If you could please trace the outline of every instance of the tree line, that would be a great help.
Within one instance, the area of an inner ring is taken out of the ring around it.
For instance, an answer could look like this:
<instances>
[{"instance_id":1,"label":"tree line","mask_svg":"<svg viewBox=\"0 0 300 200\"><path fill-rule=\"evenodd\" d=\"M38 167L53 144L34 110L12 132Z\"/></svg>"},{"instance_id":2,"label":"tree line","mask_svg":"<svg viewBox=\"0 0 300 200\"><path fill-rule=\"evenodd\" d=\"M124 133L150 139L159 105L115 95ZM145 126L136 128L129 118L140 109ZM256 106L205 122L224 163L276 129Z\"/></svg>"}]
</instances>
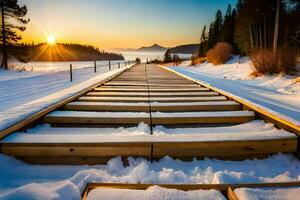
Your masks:
<instances>
[{"instance_id":1,"label":"tree line","mask_svg":"<svg viewBox=\"0 0 300 200\"><path fill-rule=\"evenodd\" d=\"M103 60L124 60L124 57L120 54L107 52L93 46L89 45L84 45L69 43L58 43L54 45L49 45L44 43L34 44L26 44L22 43L17 45L9 46L8 49L14 57L23 62L34 61L80 61Z\"/></svg>"},{"instance_id":2,"label":"tree line","mask_svg":"<svg viewBox=\"0 0 300 200\"><path fill-rule=\"evenodd\" d=\"M231 44L233 49L233 52L237 54L249 54L253 50L260 48L269 48L275 51L278 48L290 48L299 49L300 43L300 0L239 0L234 8L229 4L226 12L224 16L220 10L217 10L215 17L208 27L204 26L200 38L200 45L198 54L199 58L205 56L208 50L213 48L218 42L225 42Z\"/></svg>"}]
</instances>

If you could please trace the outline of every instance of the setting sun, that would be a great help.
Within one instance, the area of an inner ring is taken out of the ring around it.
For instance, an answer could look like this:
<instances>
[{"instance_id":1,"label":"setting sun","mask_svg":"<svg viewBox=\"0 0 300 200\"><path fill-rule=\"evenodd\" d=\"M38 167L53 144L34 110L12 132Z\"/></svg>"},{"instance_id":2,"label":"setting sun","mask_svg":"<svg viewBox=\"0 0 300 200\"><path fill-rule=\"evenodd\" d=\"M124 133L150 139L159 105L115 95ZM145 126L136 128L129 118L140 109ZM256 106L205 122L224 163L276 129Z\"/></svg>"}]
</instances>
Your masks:
<instances>
[{"instance_id":1,"label":"setting sun","mask_svg":"<svg viewBox=\"0 0 300 200\"><path fill-rule=\"evenodd\" d=\"M54 45L56 42L55 36L51 35L47 37L47 43L50 45Z\"/></svg>"}]
</instances>

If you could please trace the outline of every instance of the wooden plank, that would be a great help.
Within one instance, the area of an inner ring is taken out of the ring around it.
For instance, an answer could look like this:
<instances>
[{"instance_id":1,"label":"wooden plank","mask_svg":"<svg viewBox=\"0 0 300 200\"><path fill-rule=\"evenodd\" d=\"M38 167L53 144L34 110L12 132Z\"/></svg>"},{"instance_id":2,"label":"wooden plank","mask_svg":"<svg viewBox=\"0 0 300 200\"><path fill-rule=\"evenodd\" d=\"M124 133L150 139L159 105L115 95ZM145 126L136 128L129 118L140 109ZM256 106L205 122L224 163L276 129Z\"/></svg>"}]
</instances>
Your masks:
<instances>
[{"instance_id":1,"label":"wooden plank","mask_svg":"<svg viewBox=\"0 0 300 200\"><path fill-rule=\"evenodd\" d=\"M300 181L294 181L290 182L279 182L257 183L249 183L227 184L192 184L194 183L187 184L189 183L181 184L168 184L152 183L148 184L142 183L107 183L109 182L103 183L88 183L87 187L85 188L95 188L99 187L108 188L125 189L129 189L144 190L152 186L158 186L166 188L175 189L186 191L193 190L200 190L198 189L207 190L215 189L223 192L227 192L228 188L234 189L241 188L268 188L289 187L296 187L300 186Z\"/></svg>"},{"instance_id":2,"label":"wooden plank","mask_svg":"<svg viewBox=\"0 0 300 200\"><path fill-rule=\"evenodd\" d=\"M185 112L192 111L221 111L240 110L241 106L241 105L233 101L218 101L212 102L214 101L210 102L206 102L186 103L151 103L151 109L153 112L158 111L165 111L169 112L172 111L176 112L185 111Z\"/></svg>"},{"instance_id":3,"label":"wooden plank","mask_svg":"<svg viewBox=\"0 0 300 200\"><path fill-rule=\"evenodd\" d=\"M287 138L285 139L256 140L240 141L224 141L202 142L160 142L153 143L153 158L161 158L168 154L170 157L179 158L189 158L194 157L201 158L208 157L224 159L242 159L254 157L258 155L264 155L278 153L291 153L297 151L297 138Z\"/></svg>"},{"instance_id":4,"label":"wooden plank","mask_svg":"<svg viewBox=\"0 0 300 200\"><path fill-rule=\"evenodd\" d=\"M195 92L191 93L187 92L173 92L165 93L149 92L151 93L145 92L137 92L139 93L133 92L95 92L93 91L86 94L88 96L102 96L121 97L148 97L149 95L152 97L184 97L182 96L188 97L193 96L191 97L210 96L217 96L220 95L216 92Z\"/></svg>"},{"instance_id":5,"label":"wooden plank","mask_svg":"<svg viewBox=\"0 0 300 200\"><path fill-rule=\"evenodd\" d=\"M62 156L64 157L58 156L18 156L17 159L26 162L26 163L42 165L92 165L107 164L108 161L112 159L112 157L95 157L89 156L91 157L81 156Z\"/></svg>"},{"instance_id":6,"label":"wooden plank","mask_svg":"<svg viewBox=\"0 0 300 200\"><path fill-rule=\"evenodd\" d=\"M224 193L228 192L229 188L233 191L234 188L263 188L270 187L268 188L285 187L298 187L300 186L300 182L296 182L292 182L258 183L253 183L231 184L152 184L130 183L88 183L82 195L82 200L86 200L87 196L91 190L98 188L107 188L122 189L145 190L150 187L153 186L159 186L164 188L181 190L183 191L200 190L209 190L214 189Z\"/></svg>"},{"instance_id":7,"label":"wooden plank","mask_svg":"<svg viewBox=\"0 0 300 200\"><path fill-rule=\"evenodd\" d=\"M209 91L209 89L202 87L198 87L200 88L150 88L149 91L152 92L165 92L163 93L172 92L187 92L191 93L194 92ZM102 87L104 86L93 89L98 92L107 91L118 92L122 92L126 91L131 92L148 92L148 88L147 87L143 88L131 87Z\"/></svg>"},{"instance_id":8,"label":"wooden plank","mask_svg":"<svg viewBox=\"0 0 300 200\"><path fill-rule=\"evenodd\" d=\"M37 120L56 109L76 99L97 87L110 80L117 76L126 70L134 66L129 66L131 67L124 68L120 71L108 77L100 82L82 90L74 95L54 104L26 118L24 118L7 128L0 130L0 140L7 136L13 132L14 132L21 129Z\"/></svg>"},{"instance_id":9,"label":"wooden plank","mask_svg":"<svg viewBox=\"0 0 300 200\"><path fill-rule=\"evenodd\" d=\"M229 188L228 186L227 195L228 199L231 200L239 200L239 199L230 186Z\"/></svg>"},{"instance_id":10,"label":"wooden plank","mask_svg":"<svg viewBox=\"0 0 300 200\"><path fill-rule=\"evenodd\" d=\"M109 103L103 102L72 102L63 106L63 109L68 110L88 111L128 111L145 112L149 112L149 110L150 108L148 103L125 103L119 104L121 103L117 103L107 102Z\"/></svg>"},{"instance_id":11,"label":"wooden plank","mask_svg":"<svg viewBox=\"0 0 300 200\"><path fill-rule=\"evenodd\" d=\"M145 113L133 113L129 114L120 112L112 114L113 113L99 112L88 112L56 111L45 116L42 120L46 123L61 124L137 124L141 122L148 123L149 125L150 119L149 114ZM200 112L191 114L171 113L173 114L165 113L152 113L152 125L163 125L196 124L220 124L233 123L235 124L248 122L254 119L254 113L246 111L247 112L239 111L233 111L229 114L225 111L221 112Z\"/></svg>"},{"instance_id":12,"label":"wooden plank","mask_svg":"<svg viewBox=\"0 0 300 200\"><path fill-rule=\"evenodd\" d=\"M151 97L150 96L150 101L155 102L191 102L210 101L225 101L227 100L226 97L220 96L213 96L211 97ZM87 96L83 96L78 99L78 101L97 102L148 102L149 100L149 98L147 97L107 97Z\"/></svg>"},{"instance_id":13,"label":"wooden plank","mask_svg":"<svg viewBox=\"0 0 300 200\"><path fill-rule=\"evenodd\" d=\"M61 111L56 111L54 112L49 114L44 117L43 120L44 123L61 124L138 124L142 122L149 124L150 120L150 115L147 113L136 113L126 114L120 112L112 114L113 113L99 112L87 112L81 111L83 112Z\"/></svg>"},{"instance_id":14,"label":"wooden plank","mask_svg":"<svg viewBox=\"0 0 300 200\"><path fill-rule=\"evenodd\" d=\"M244 115L238 116L207 116L203 115L195 116L179 116L181 115L175 116L172 112L173 115L169 117L162 116L162 113L152 113L152 124L155 125L177 125L198 124L231 124L229 123L236 124L245 123L254 120L255 117L253 113L253 115L249 115L243 116Z\"/></svg>"},{"instance_id":15,"label":"wooden plank","mask_svg":"<svg viewBox=\"0 0 300 200\"><path fill-rule=\"evenodd\" d=\"M119 156L137 156L142 157L149 158L151 154L151 144L139 142L140 143L104 143L90 144L86 143L70 144L48 144L42 143L38 144L32 143L24 143L12 144L6 143L1 146L1 150L3 154L19 157L55 157L63 159L65 157L98 157L111 158Z\"/></svg>"},{"instance_id":16,"label":"wooden plank","mask_svg":"<svg viewBox=\"0 0 300 200\"><path fill-rule=\"evenodd\" d=\"M247 158L257 158L257 155L267 155L280 152L283 153L288 153L295 152L297 143L296 139L290 139L269 140L233 141L207 142L157 142L153 143L153 158L158 159L167 155L174 158L178 158L183 160L188 159L210 157L228 160L239 160ZM99 162L102 157L105 161L109 158L120 156L137 156L145 158L150 158L151 152L151 142L122 142L120 143L55 143L5 143L1 145L1 150L4 154L28 159L32 160L45 157L56 159L56 164L61 164L65 163L65 158L69 157L73 159L73 160L85 158L99 158ZM96 164L106 164L101 162ZM55 159L50 162L54 163Z\"/></svg>"},{"instance_id":17,"label":"wooden plank","mask_svg":"<svg viewBox=\"0 0 300 200\"><path fill-rule=\"evenodd\" d=\"M103 84L106 86L148 86L148 85L153 87L157 86L155 87L182 87L186 88L184 87L193 88L198 88L199 86L192 84L171 84L173 83L166 84L162 84L156 83L158 84L152 83L154 84L148 83L150 84L145 83L131 82L133 83L123 82L110 82Z\"/></svg>"},{"instance_id":18,"label":"wooden plank","mask_svg":"<svg viewBox=\"0 0 300 200\"><path fill-rule=\"evenodd\" d=\"M78 101L91 102L148 102L149 100L149 98L147 97L99 97L87 96L83 96L78 99Z\"/></svg>"},{"instance_id":19,"label":"wooden plank","mask_svg":"<svg viewBox=\"0 0 300 200\"><path fill-rule=\"evenodd\" d=\"M151 109L153 112L160 111L171 112L171 111L175 112L186 111L184 112L191 111L228 111L239 110L241 109L241 105L233 101L223 101L219 102L208 102L186 103L151 103ZM67 110L90 111L130 111L149 112L150 107L148 103L125 103L103 102L72 102L63 106L63 109Z\"/></svg>"}]
</instances>

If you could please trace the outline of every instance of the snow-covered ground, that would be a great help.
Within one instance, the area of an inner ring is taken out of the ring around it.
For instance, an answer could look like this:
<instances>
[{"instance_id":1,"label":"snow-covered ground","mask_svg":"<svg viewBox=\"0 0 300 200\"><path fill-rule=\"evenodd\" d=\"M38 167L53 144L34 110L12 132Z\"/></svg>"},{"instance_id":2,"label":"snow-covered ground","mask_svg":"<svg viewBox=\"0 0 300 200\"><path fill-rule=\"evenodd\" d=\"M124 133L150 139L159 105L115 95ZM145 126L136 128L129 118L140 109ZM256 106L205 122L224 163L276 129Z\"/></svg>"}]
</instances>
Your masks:
<instances>
[{"instance_id":1,"label":"snow-covered ground","mask_svg":"<svg viewBox=\"0 0 300 200\"><path fill-rule=\"evenodd\" d=\"M112 70L110 72L107 65L106 67L98 68L96 73L94 73L93 68L86 68L78 69L73 71L73 82L70 82L68 71L52 72L40 72L18 71L14 70L8 71L4 70L0 70L0 130L1 130L34 113L74 94L94 84L95 84L121 70L116 67Z\"/></svg>"},{"instance_id":2,"label":"snow-covered ground","mask_svg":"<svg viewBox=\"0 0 300 200\"><path fill-rule=\"evenodd\" d=\"M107 165L89 166L43 166L26 164L12 157L5 156L0 154L0 199L24 199L28 200L49 199L79 200L80 196L88 182L110 182L133 183L210 183L218 184L221 183L240 183L263 182L271 182L300 181L300 160L291 155L274 155L262 160L224 161L213 159L196 160L189 162L185 162L166 157L158 162L150 162L144 159L138 158L129 158L129 166L124 168L121 158L117 157L110 160Z\"/></svg>"},{"instance_id":3,"label":"snow-covered ground","mask_svg":"<svg viewBox=\"0 0 300 200\"><path fill-rule=\"evenodd\" d=\"M192 78L206 83L209 85L230 93L235 96L242 98L254 104L259 107L268 109L269 111L298 125L300 125L300 82L296 82L296 77L300 76L300 72L294 76L282 75L278 75L274 76L266 75L259 77L253 77L250 75L253 71L252 64L249 58L245 57L241 58L235 56L224 65L213 66L215 65L208 63L199 64L196 66L189 66L190 62L189 61L183 62L181 66L177 67L170 67L175 71Z\"/></svg>"},{"instance_id":4,"label":"snow-covered ground","mask_svg":"<svg viewBox=\"0 0 300 200\"><path fill-rule=\"evenodd\" d=\"M16 70L28 71L41 72L51 72L68 71L70 67L70 64L72 64L73 69L93 68L94 66L94 62L92 61L79 61L59 62L31 62L25 63L17 61L10 61L9 64L9 68ZM97 61L96 64L97 68L101 69L101 71L103 67L107 69L109 64L109 61ZM118 60L120 61L111 61L111 65L113 69L118 67L118 62L120 63L120 67L123 67L125 64L123 60Z\"/></svg>"}]
</instances>

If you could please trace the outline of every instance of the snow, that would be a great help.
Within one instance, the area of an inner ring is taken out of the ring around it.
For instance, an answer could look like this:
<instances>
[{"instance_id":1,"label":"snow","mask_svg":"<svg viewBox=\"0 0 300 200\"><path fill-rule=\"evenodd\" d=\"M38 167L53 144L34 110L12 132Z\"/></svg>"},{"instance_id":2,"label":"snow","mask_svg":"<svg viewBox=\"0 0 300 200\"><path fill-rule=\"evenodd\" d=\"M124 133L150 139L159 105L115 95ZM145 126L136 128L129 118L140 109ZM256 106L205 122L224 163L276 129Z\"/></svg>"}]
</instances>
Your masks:
<instances>
[{"instance_id":1,"label":"snow","mask_svg":"<svg viewBox=\"0 0 300 200\"><path fill-rule=\"evenodd\" d=\"M150 100L153 101L208 101L212 100L210 101L219 100L226 100L226 97L222 96L212 96L210 97L150 97Z\"/></svg>"},{"instance_id":2,"label":"snow","mask_svg":"<svg viewBox=\"0 0 300 200\"><path fill-rule=\"evenodd\" d=\"M206 190L182 191L174 189L168 189L157 186L152 186L145 190L120 189L104 188L100 188L94 189L87 195L87 200L97 200L101 199L106 200L120 200L118 199L127 200L172 200L226 200L222 193L216 190Z\"/></svg>"},{"instance_id":3,"label":"snow","mask_svg":"<svg viewBox=\"0 0 300 200\"><path fill-rule=\"evenodd\" d=\"M212 105L240 105L237 102L233 101L210 101L205 102L192 102L184 103L186 102L179 103L175 102L177 103L162 103L154 102L150 104L153 106L195 106Z\"/></svg>"},{"instance_id":4,"label":"snow","mask_svg":"<svg viewBox=\"0 0 300 200\"><path fill-rule=\"evenodd\" d=\"M85 105L102 106L121 106L125 107L134 106L147 106L148 108L149 104L148 103L140 102L129 103L119 102L87 102L73 101L75 102L71 102L66 105L77 105L75 106Z\"/></svg>"},{"instance_id":5,"label":"snow","mask_svg":"<svg viewBox=\"0 0 300 200\"><path fill-rule=\"evenodd\" d=\"M39 72L54 72L65 71L69 71L70 64L72 64L73 69L75 69L92 68L89 70L93 70L94 65L94 61L76 61L56 62L31 62L25 63L17 61L10 61L9 66L9 68L16 70L28 71ZM97 70L99 70L108 69L109 61L98 61L96 62ZM124 65L125 65L123 60L118 60L120 61L111 61L111 65L112 69L116 69L118 66L118 62L120 62L120 67L124 67Z\"/></svg>"},{"instance_id":6,"label":"snow","mask_svg":"<svg viewBox=\"0 0 300 200\"><path fill-rule=\"evenodd\" d=\"M127 128L119 127L121 128L54 128L46 124L37 126L37 127L27 130L27 132L16 132L11 134L2 140L0 143L96 143L119 142L117 143L126 142L194 142L221 141L226 141L270 139L277 139L296 138L295 135L286 131L275 128L273 124L267 124L262 121L250 121L252 122L244 123L239 125L223 127L195 128L168 128L161 126L157 126L153 128L153 135L150 135L150 130L149 126L141 122L138 126Z\"/></svg>"},{"instance_id":7,"label":"snow","mask_svg":"<svg viewBox=\"0 0 300 200\"><path fill-rule=\"evenodd\" d=\"M52 105L61 100L69 97L87 88L92 85L96 84L118 72L122 71L124 68L110 71L104 70L103 71L99 70L96 74L90 69L82 69L74 70L74 81L70 83L68 72L42 73L38 72L18 71L8 71L0 70L0 131L23 119L35 113Z\"/></svg>"},{"instance_id":8,"label":"snow","mask_svg":"<svg viewBox=\"0 0 300 200\"><path fill-rule=\"evenodd\" d=\"M153 112L152 115L153 118L157 117L162 118L168 118L168 117L172 118L176 118L195 117L228 117L251 116L255 116L254 112L252 111L215 111L213 112L175 112L169 113L157 112Z\"/></svg>"},{"instance_id":9,"label":"snow","mask_svg":"<svg viewBox=\"0 0 300 200\"><path fill-rule=\"evenodd\" d=\"M75 111L54 111L47 115L46 117L72 117L77 118L75 117L94 118L148 118L150 117L149 113L137 112L101 112ZM152 115L153 118L159 117L160 118L174 118L195 117L226 117L247 116L253 116L255 115L253 111L223 111L219 112L215 111L216 112L174 112L170 113L158 112L153 112Z\"/></svg>"},{"instance_id":10,"label":"snow","mask_svg":"<svg viewBox=\"0 0 300 200\"><path fill-rule=\"evenodd\" d=\"M287 155L277 154L261 160L229 161L225 161L214 159L194 160L190 162L185 162L166 157L158 161L151 162L141 158L129 158L129 167L124 167L120 157L111 159L106 165L89 166L85 165L81 166L50 166L32 165L24 163L14 158L0 154L0 199L17 199L17 197L28 200L49 199L79 200L84 189L87 183L96 182L144 183L210 183L214 184L227 183L275 182L294 181L300 181L300 160L292 155Z\"/></svg>"},{"instance_id":11,"label":"snow","mask_svg":"<svg viewBox=\"0 0 300 200\"><path fill-rule=\"evenodd\" d=\"M182 67L171 67L169 68L181 74L204 83L213 87L215 87L233 96L247 101L260 108L266 109L272 113L296 124L300 126L300 82L295 82L296 76L280 75L273 76L267 75L254 78L250 76L253 71L250 59L246 57L240 58L235 56L224 65L215 66L209 63L205 63L194 66L187 66L187 62L184 62Z\"/></svg>"},{"instance_id":12,"label":"snow","mask_svg":"<svg viewBox=\"0 0 300 200\"><path fill-rule=\"evenodd\" d=\"M96 117L103 118L148 118L150 117L149 113L137 112L97 112L79 111L54 111L47 115L47 117L75 117L94 118L98 118Z\"/></svg>"},{"instance_id":13,"label":"snow","mask_svg":"<svg viewBox=\"0 0 300 200\"><path fill-rule=\"evenodd\" d=\"M258 188L243 188L235 189L234 191L239 199L240 200L258 200L256 199L263 200L292 200L299 199L300 195L300 189L299 187L297 188Z\"/></svg>"}]
</instances>

